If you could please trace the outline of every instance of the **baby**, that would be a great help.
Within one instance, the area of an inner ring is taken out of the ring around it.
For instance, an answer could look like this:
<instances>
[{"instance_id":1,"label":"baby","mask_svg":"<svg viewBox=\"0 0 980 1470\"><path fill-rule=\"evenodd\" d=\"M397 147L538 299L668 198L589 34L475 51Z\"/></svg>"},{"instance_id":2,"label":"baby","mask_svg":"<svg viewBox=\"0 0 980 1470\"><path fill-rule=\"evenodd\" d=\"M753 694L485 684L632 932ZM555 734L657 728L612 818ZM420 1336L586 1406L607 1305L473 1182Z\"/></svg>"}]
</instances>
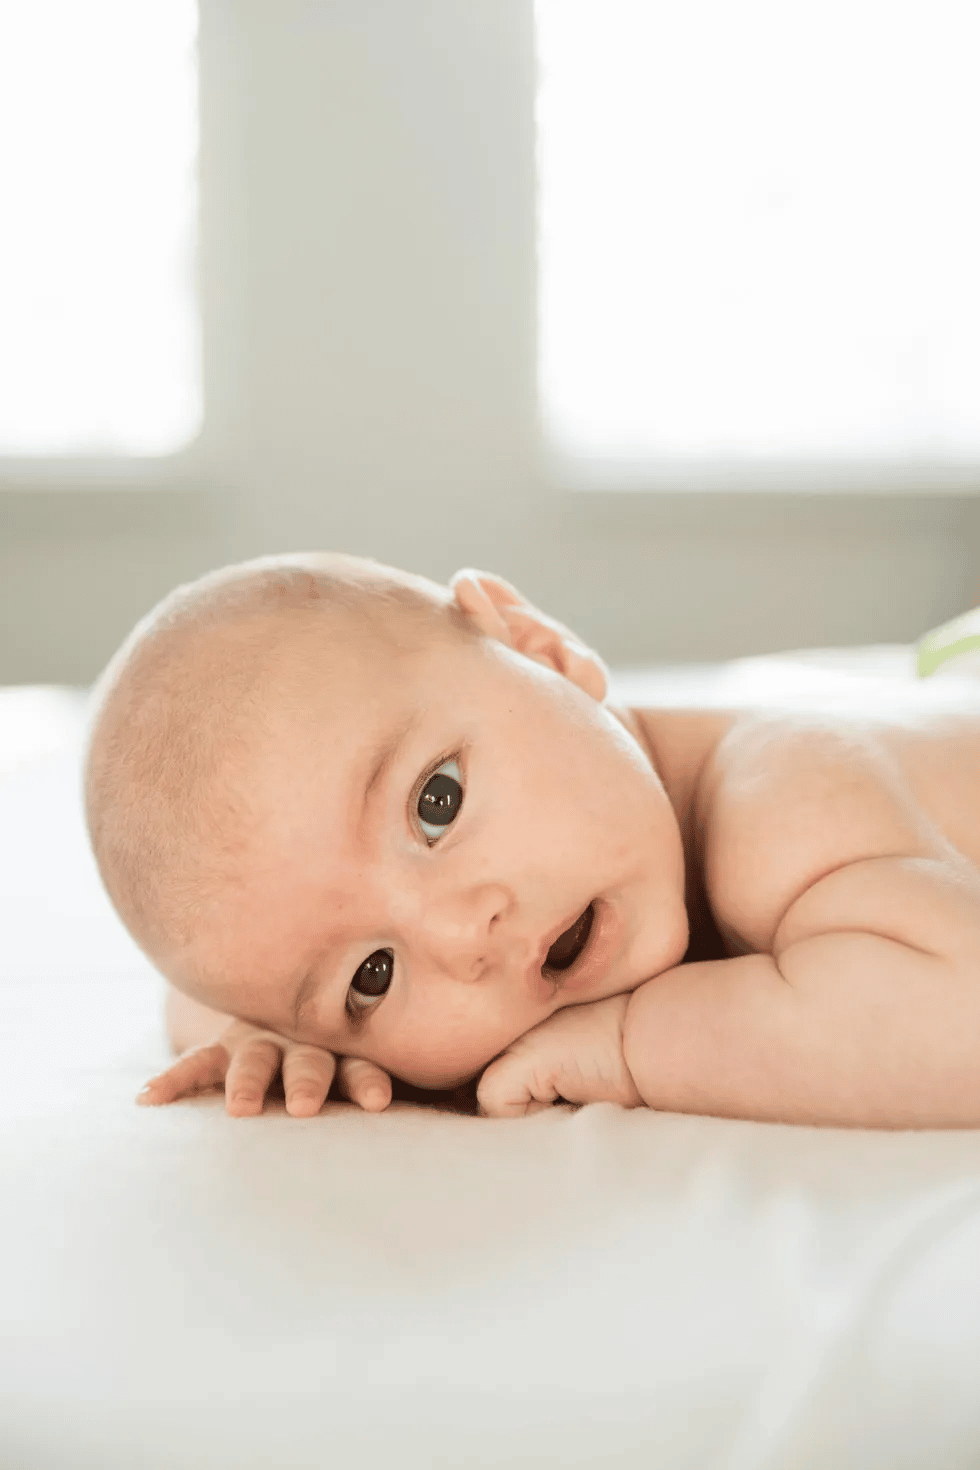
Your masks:
<instances>
[{"instance_id":1,"label":"baby","mask_svg":"<svg viewBox=\"0 0 980 1470\"><path fill-rule=\"evenodd\" d=\"M107 889L132 935L169 981L167 1018L178 1061L146 1086L140 1100L162 1104L223 1083L229 1113L257 1113L280 1069L289 1114L318 1112L332 1086L369 1111L387 1107L395 1078L425 1089L449 1089L477 1079L478 1106L487 1116L520 1116L561 1099L790 1122L891 1127L980 1126L980 686L951 680L940 700L929 683L909 690L907 710L835 718L773 712L610 708L601 659L499 577L463 570L446 586L355 558L304 553L242 564L175 591L136 629L104 675L85 768L89 833Z\"/></svg>"}]
</instances>

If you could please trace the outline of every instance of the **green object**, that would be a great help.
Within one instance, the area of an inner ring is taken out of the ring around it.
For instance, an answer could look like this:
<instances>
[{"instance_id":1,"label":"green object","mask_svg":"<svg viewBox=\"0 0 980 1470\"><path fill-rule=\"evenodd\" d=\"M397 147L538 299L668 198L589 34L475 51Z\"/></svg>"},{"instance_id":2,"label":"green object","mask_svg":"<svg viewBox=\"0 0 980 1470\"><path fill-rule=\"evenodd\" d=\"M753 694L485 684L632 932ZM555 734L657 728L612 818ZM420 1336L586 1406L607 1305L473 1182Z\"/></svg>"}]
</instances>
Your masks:
<instances>
[{"instance_id":1,"label":"green object","mask_svg":"<svg viewBox=\"0 0 980 1470\"><path fill-rule=\"evenodd\" d=\"M935 672L945 663L966 653L980 652L980 608L972 610L929 632L920 639L917 645L916 669L919 677L927 677Z\"/></svg>"}]
</instances>

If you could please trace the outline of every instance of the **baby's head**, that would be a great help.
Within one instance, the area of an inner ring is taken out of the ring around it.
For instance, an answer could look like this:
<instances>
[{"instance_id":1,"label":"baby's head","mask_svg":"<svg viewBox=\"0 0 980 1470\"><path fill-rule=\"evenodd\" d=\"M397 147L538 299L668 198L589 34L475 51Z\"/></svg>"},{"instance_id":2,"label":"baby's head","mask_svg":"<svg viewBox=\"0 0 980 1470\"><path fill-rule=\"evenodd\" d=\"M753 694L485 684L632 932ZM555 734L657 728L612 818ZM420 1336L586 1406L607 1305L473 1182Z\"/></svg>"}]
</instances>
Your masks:
<instances>
[{"instance_id":1,"label":"baby's head","mask_svg":"<svg viewBox=\"0 0 980 1470\"><path fill-rule=\"evenodd\" d=\"M624 721L605 706L606 674L598 658L500 579L464 571L448 587L355 558L302 553L224 569L172 594L139 625L102 679L86 767L86 801L93 846L110 895L133 936L176 987L211 1007L342 1054L362 1056L420 1087L449 1087L471 1077L515 1039L558 1009L630 990L682 957L687 940L682 851L676 819L649 757Z\"/></svg>"}]
</instances>

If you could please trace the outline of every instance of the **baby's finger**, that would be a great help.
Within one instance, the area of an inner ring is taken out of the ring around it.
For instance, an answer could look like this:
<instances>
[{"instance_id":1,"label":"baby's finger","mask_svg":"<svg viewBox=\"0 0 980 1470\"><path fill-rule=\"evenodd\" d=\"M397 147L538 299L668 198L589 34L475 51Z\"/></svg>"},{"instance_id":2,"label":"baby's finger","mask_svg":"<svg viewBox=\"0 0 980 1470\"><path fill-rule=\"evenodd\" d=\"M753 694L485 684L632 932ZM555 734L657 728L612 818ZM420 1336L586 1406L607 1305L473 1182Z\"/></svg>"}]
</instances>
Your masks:
<instances>
[{"instance_id":1,"label":"baby's finger","mask_svg":"<svg viewBox=\"0 0 980 1470\"><path fill-rule=\"evenodd\" d=\"M382 1111L389 1105L392 1095L391 1079L385 1071L372 1062L360 1058L344 1057L339 1061L338 1078L340 1089L345 1096L366 1111Z\"/></svg>"},{"instance_id":2,"label":"baby's finger","mask_svg":"<svg viewBox=\"0 0 980 1470\"><path fill-rule=\"evenodd\" d=\"M261 1112L265 1096L279 1068L281 1052L280 1044L268 1037L261 1037L250 1041L232 1057L225 1080L226 1110L231 1116L250 1116Z\"/></svg>"},{"instance_id":3,"label":"baby's finger","mask_svg":"<svg viewBox=\"0 0 980 1470\"><path fill-rule=\"evenodd\" d=\"M138 1094L137 1102L143 1105L163 1105L184 1097L193 1095L210 1087L220 1086L224 1080L229 1060L228 1050L222 1044L212 1044L189 1051L164 1072L150 1079Z\"/></svg>"},{"instance_id":4,"label":"baby's finger","mask_svg":"<svg viewBox=\"0 0 980 1470\"><path fill-rule=\"evenodd\" d=\"M287 1113L293 1116L306 1117L315 1115L323 1105L332 1083L336 1067L336 1060L332 1054L316 1047L297 1045L287 1049L283 1054L282 1071Z\"/></svg>"}]
</instances>

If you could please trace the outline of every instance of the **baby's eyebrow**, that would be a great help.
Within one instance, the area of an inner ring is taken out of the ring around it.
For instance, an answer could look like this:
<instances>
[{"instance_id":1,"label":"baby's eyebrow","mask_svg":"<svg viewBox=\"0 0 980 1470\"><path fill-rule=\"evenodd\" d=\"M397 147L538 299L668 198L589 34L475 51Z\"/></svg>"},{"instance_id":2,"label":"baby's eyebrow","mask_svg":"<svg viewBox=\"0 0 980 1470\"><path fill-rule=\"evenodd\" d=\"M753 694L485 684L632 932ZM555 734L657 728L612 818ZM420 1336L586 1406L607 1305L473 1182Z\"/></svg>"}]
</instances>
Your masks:
<instances>
[{"instance_id":1,"label":"baby's eyebrow","mask_svg":"<svg viewBox=\"0 0 980 1470\"><path fill-rule=\"evenodd\" d=\"M317 986L317 975L315 970L311 970L305 977L298 988L295 995L292 1008L292 1018L295 1029L299 1029L304 1019L303 1013L312 998Z\"/></svg>"},{"instance_id":2,"label":"baby's eyebrow","mask_svg":"<svg viewBox=\"0 0 980 1470\"><path fill-rule=\"evenodd\" d=\"M362 814L372 791L382 779L393 761L406 737L418 722L418 714L412 714L392 731L387 732L375 751L371 762L368 768L370 772L363 793Z\"/></svg>"},{"instance_id":3,"label":"baby's eyebrow","mask_svg":"<svg viewBox=\"0 0 980 1470\"><path fill-rule=\"evenodd\" d=\"M291 1008L291 1017L295 1031L300 1032L307 1019L305 1012L316 995L320 984L320 976L315 968L305 976L294 996ZM339 1019L342 1027L342 1036L338 1041L320 1039L315 1044L323 1046L327 1049L334 1049L348 1038L353 1030L353 1025L345 1007L340 1007Z\"/></svg>"}]
</instances>

